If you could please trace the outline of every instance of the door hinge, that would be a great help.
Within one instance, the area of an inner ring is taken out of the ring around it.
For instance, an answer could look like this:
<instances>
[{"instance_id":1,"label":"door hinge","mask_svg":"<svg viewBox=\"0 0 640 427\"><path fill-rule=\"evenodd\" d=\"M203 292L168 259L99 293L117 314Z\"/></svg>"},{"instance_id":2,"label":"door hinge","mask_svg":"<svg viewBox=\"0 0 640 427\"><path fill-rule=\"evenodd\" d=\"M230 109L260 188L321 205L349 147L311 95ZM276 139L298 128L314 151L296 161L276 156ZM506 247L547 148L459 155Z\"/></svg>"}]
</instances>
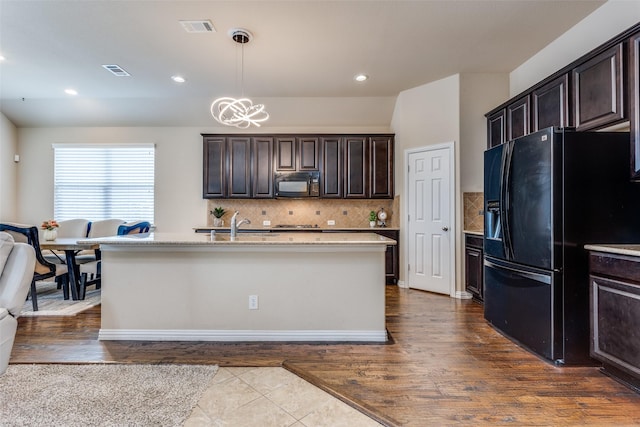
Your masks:
<instances>
[{"instance_id":1,"label":"door hinge","mask_svg":"<svg viewBox=\"0 0 640 427\"><path fill-rule=\"evenodd\" d=\"M408 215L407 220L407 222L410 222L410 215Z\"/></svg>"},{"instance_id":2,"label":"door hinge","mask_svg":"<svg viewBox=\"0 0 640 427\"><path fill-rule=\"evenodd\" d=\"M408 271L410 271L410 264L408 264Z\"/></svg>"}]
</instances>

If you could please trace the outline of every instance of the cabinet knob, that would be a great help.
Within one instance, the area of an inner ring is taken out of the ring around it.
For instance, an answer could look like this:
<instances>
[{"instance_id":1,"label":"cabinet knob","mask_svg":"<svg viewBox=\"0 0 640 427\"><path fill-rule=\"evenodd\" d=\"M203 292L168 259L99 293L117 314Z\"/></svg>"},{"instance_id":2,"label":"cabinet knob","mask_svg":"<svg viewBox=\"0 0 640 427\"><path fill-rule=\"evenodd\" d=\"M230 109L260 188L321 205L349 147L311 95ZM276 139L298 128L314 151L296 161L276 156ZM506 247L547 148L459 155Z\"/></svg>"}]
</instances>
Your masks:
<instances>
[{"instance_id":1,"label":"cabinet knob","mask_svg":"<svg viewBox=\"0 0 640 427\"><path fill-rule=\"evenodd\" d=\"M446 232L447 230L448 232L449 228L445 226L446 227L442 227L442 230Z\"/></svg>"}]
</instances>

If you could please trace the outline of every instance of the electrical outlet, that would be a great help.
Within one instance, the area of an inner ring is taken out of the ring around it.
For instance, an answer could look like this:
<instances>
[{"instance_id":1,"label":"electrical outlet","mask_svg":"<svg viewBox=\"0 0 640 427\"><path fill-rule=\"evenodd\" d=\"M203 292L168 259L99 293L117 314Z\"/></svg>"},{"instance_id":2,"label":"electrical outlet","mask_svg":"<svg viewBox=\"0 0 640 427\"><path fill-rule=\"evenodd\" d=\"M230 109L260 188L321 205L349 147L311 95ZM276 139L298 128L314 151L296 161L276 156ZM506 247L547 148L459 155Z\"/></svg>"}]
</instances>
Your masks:
<instances>
[{"instance_id":1,"label":"electrical outlet","mask_svg":"<svg viewBox=\"0 0 640 427\"><path fill-rule=\"evenodd\" d=\"M252 310L258 310L258 295L249 295L249 309Z\"/></svg>"},{"instance_id":2,"label":"electrical outlet","mask_svg":"<svg viewBox=\"0 0 640 427\"><path fill-rule=\"evenodd\" d=\"M328 220L327 223L327 225L331 225L329 226L335 225L335 220Z\"/></svg>"},{"instance_id":3,"label":"electrical outlet","mask_svg":"<svg viewBox=\"0 0 640 427\"><path fill-rule=\"evenodd\" d=\"M269 220L264 220L263 222L263 226L269 226L271 225L271 221Z\"/></svg>"}]
</instances>

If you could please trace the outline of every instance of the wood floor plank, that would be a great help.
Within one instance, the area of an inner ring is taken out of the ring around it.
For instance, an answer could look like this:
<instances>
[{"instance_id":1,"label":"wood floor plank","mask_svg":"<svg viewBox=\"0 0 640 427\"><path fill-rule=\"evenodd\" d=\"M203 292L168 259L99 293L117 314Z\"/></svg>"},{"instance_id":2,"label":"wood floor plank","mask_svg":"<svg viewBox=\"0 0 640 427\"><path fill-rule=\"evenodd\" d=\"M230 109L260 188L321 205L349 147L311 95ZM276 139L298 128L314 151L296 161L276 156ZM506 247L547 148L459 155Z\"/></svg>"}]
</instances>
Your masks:
<instances>
[{"instance_id":1,"label":"wood floor plank","mask_svg":"<svg viewBox=\"0 0 640 427\"><path fill-rule=\"evenodd\" d=\"M392 426L493 425L546 426L625 426L640 425L640 396L599 372L597 367L556 367L527 352L498 333L483 320L482 305L424 292L387 286L387 327L393 341L385 344L154 342L99 342L97 338L100 322L100 306L75 316L60 318L21 317L10 363L175 363L218 364L222 366L283 366L369 414L384 424Z\"/></svg>"}]
</instances>

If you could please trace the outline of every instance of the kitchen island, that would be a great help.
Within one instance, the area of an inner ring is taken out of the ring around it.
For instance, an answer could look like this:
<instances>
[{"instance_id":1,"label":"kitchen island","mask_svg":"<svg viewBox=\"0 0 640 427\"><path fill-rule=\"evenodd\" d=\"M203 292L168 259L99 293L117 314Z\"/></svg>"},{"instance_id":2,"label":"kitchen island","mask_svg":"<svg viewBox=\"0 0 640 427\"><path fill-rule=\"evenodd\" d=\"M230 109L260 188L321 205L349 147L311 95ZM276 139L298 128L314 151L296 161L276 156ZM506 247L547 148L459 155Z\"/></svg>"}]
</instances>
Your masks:
<instances>
[{"instance_id":1,"label":"kitchen island","mask_svg":"<svg viewBox=\"0 0 640 427\"><path fill-rule=\"evenodd\" d=\"M100 244L102 253L102 296L100 340L251 341L355 341L384 342L387 338L385 324L385 271L384 256L387 245L394 244L393 240L371 233L241 233L234 240L227 234L164 234L158 233L91 239L86 240Z\"/></svg>"}]
</instances>

